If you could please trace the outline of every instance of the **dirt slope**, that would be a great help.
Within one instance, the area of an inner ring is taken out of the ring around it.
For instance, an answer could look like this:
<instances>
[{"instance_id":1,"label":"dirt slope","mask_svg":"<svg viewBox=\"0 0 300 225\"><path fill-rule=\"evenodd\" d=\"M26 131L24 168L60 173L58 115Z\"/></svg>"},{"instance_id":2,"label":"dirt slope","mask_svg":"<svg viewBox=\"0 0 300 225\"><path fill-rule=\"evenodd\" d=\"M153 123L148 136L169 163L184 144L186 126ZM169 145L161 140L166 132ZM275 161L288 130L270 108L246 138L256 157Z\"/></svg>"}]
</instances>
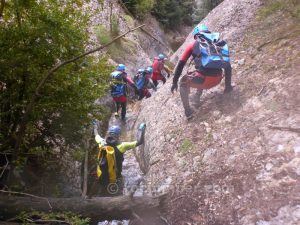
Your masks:
<instances>
[{"instance_id":1,"label":"dirt slope","mask_svg":"<svg viewBox=\"0 0 300 225\"><path fill-rule=\"evenodd\" d=\"M226 0L204 19L211 30L220 30L229 41L232 52L234 91L228 95L223 95L223 85L205 92L202 98L202 106L192 121L187 122L183 114L179 93L170 94L171 79L150 98L135 106L140 109L137 122L147 121L146 147L137 151L142 167L146 174L147 185L144 189L151 193L170 191L167 220L173 224L244 224L269 225L290 224L300 224L300 97L299 93L300 83L300 45L299 1L275 1L241 0ZM182 47L171 59L175 61L182 51ZM276 2L285 3L278 6Z\"/></svg>"}]
</instances>

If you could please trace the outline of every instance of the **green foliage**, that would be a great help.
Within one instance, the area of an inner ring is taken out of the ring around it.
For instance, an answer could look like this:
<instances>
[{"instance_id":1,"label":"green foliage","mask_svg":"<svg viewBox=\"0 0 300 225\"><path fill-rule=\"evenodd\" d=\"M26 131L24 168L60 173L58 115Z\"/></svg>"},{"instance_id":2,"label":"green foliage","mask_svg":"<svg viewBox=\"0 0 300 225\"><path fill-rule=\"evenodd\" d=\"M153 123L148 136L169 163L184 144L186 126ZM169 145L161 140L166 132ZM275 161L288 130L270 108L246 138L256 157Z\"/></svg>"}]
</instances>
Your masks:
<instances>
[{"instance_id":1,"label":"green foliage","mask_svg":"<svg viewBox=\"0 0 300 225\"><path fill-rule=\"evenodd\" d=\"M151 11L155 3L155 0L122 0L125 4L128 9L137 19L142 20L144 19L145 15Z\"/></svg>"},{"instance_id":2,"label":"green foliage","mask_svg":"<svg viewBox=\"0 0 300 225\"><path fill-rule=\"evenodd\" d=\"M111 30L108 30L105 26L101 25L98 25L95 29L96 36L100 44L104 45L112 41L112 39L116 37L120 34L118 18L117 15L113 14L111 18Z\"/></svg>"},{"instance_id":3,"label":"green foliage","mask_svg":"<svg viewBox=\"0 0 300 225\"><path fill-rule=\"evenodd\" d=\"M173 29L177 28L184 23L190 25L192 24L192 17L194 4L195 4L193 0L182 1L180 0L161 0L156 2L152 11L153 15L167 28L169 29Z\"/></svg>"},{"instance_id":4,"label":"green foliage","mask_svg":"<svg viewBox=\"0 0 300 225\"><path fill-rule=\"evenodd\" d=\"M111 24L111 28L112 28L111 32L111 36L113 37L117 37L119 34L120 33L119 26L118 16L114 14L112 15Z\"/></svg>"},{"instance_id":5,"label":"green foliage","mask_svg":"<svg viewBox=\"0 0 300 225\"><path fill-rule=\"evenodd\" d=\"M100 43L100 44L104 45L110 42L112 39L108 29L107 30L104 26L100 25L95 28L95 30L96 36L98 40Z\"/></svg>"},{"instance_id":6,"label":"green foliage","mask_svg":"<svg viewBox=\"0 0 300 225\"><path fill-rule=\"evenodd\" d=\"M277 0L273 1L267 1L265 6L259 11L257 15L259 19L263 19L279 11L284 11L290 13L293 17L300 18L300 2L297 0Z\"/></svg>"},{"instance_id":7,"label":"green foliage","mask_svg":"<svg viewBox=\"0 0 300 225\"><path fill-rule=\"evenodd\" d=\"M60 62L73 58L84 52L88 39L86 29L88 18L81 13L80 7L84 0L65 1L63 6L60 1L39 1L29 0L27 1L10 1L5 5L2 22L0 26L0 82L3 87L0 98L0 129L1 133L0 140L0 152L13 150L16 134L20 126L20 119L28 103L38 84L48 71ZM26 134L21 147L20 158L16 160L21 165L27 162L28 154L33 158L39 158L48 155L47 151L55 146L66 145L77 146L81 141L83 129L91 124L91 118L101 118L103 111L101 107L94 104L95 100L105 94L108 89L109 74L113 69L105 58L96 59L88 56L74 63L66 65L60 69L48 80L39 93L28 120Z\"/></svg>"},{"instance_id":8,"label":"green foliage","mask_svg":"<svg viewBox=\"0 0 300 225\"><path fill-rule=\"evenodd\" d=\"M109 46L107 48L107 54L109 54L111 58L115 60L116 61L122 61L125 54L129 57L131 55L137 54L136 48L136 43L127 38L123 38L113 43ZM100 25L96 28L96 36L98 40L102 45L106 44L112 40L113 36L104 26Z\"/></svg>"},{"instance_id":9,"label":"green foliage","mask_svg":"<svg viewBox=\"0 0 300 225\"><path fill-rule=\"evenodd\" d=\"M222 0L201 0L203 1L199 1L195 8L193 13L192 18L194 24L198 24L202 19L204 19L209 12L222 2L224 1Z\"/></svg>"},{"instance_id":10,"label":"green foliage","mask_svg":"<svg viewBox=\"0 0 300 225\"><path fill-rule=\"evenodd\" d=\"M123 0L123 1L128 9L137 19L142 20L144 19L146 14L151 12L162 24L165 28L170 29L174 29L183 24L192 25L193 21L192 16L194 11L195 1L193 0L158 0Z\"/></svg>"},{"instance_id":11,"label":"green foliage","mask_svg":"<svg viewBox=\"0 0 300 225\"><path fill-rule=\"evenodd\" d=\"M39 220L40 222L45 221L61 221L55 223L62 223L64 222L68 224L77 225L88 225L90 221L90 218L84 218L80 215L76 215L70 212L56 213L48 213L33 211L34 212L26 213L28 212L23 212L18 215L16 219L20 220L23 224L33 224L28 222L30 221L34 222L35 220Z\"/></svg>"},{"instance_id":12,"label":"green foliage","mask_svg":"<svg viewBox=\"0 0 300 225\"><path fill-rule=\"evenodd\" d=\"M180 152L184 153L184 154L188 152L193 148L193 144L191 140L187 139L184 139L180 146Z\"/></svg>"},{"instance_id":13,"label":"green foliage","mask_svg":"<svg viewBox=\"0 0 300 225\"><path fill-rule=\"evenodd\" d=\"M71 156L75 162L76 161L80 162L84 159L85 155L85 149L79 148L77 149L76 149L71 152Z\"/></svg>"},{"instance_id":14,"label":"green foliage","mask_svg":"<svg viewBox=\"0 0 300 225\"><path fill-rule=\"evenodd\" d=\"M134 19L129 15L125 15L124 17L126 21L126 23L127 23L129 27L133 27L134 25Z\"/></svg>"}]
</instances>

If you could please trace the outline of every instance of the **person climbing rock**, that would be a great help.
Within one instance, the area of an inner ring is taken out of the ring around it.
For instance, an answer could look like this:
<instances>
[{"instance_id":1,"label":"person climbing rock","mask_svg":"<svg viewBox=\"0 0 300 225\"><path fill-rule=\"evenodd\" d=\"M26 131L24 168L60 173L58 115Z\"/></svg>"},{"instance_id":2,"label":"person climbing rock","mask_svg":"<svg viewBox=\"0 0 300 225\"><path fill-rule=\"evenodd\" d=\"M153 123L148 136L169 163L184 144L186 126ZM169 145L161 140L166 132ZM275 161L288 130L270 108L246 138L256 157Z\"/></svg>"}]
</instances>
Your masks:
<instances>
[{"instance_id":1,"label":"person climbing rock","mask_svg":"<svg viewBox=\"0 0 300 225\"><path fill-rule=\"evenodd\" d=\"M136 86L138 90L138 100L142 100L145 96L147 98L151 97L151 93L149 92L148 88L151 88L156 91L156 87L150 77L152 73L152 68L150 67L145 68L147 69L139 69L137 73L134 78L134 81Z\"/></svg>"},{"instance_id":2,"label":"person climbing rock","mask_svg":"<svg viewBox=\"0 0 300 225\"><path fill-rule=\"evenodd\" d=\"M129 77L125 71L126 68L124 64L119 64L114 72L111 73L111 96L112 96L115 103L115 107L116 111L115 112L115 116L119 116L119 110L121 107L121 118L124 122L126 118L127 97L127 84L128 84L134 89L137 94L138 90L131 78Z\"/></svg>"},{"instance_id":3,"label":"person climbing rock","mask_svg":"<svg viewBox=\"0 0 300 225\"><path fill-rule=\"evenodd\" d=\"M101 185L106 187L110 184L118 184L118 191L120 191L122 174L122 166L124 159L124 153L128 150L132 149L141 145L144 143L144 139L146 127L146 123L142 123L138 126L137 137L137 141L125 142L120 141L121 131L121 127L116 125L111 126L108 130L105 138L101 137L98 132L98 125L94 121L94 130L95 140L99 147L99 151L97 157L97 169L96 173ZM109 194L114 194L113 192Z\"/></svg>"},{"instance_id":4,"label":"person climbing rock","mask_svg":"<svg viewBox=\"0 0 300 225\"><path fill-rule=\"evenodd\" d=\"M194 61L195 66L195 70L186 74L181 78L179 86L180 86L180 94L185 114L188 120L193 117L193 111L190 106L189 99L190 88L197 88L196 92L192 99L195 108L200 108L200 98L204 89L209 89L219 84L223 78L223 74L225 74L225 86L224 93L228 93L232 91L233 87L231 83L232 70L229 57L228 45L225 41L220 39L218 33L213 33L208 30L207 26L200 24L194 28L193 33L194 40L190 43L189 43L181 56L174 73L173 82L171 89L172 94L178 89L178 80L187 61L191 56L193 57L191 62Z\"/></svg>"},{"instance_id":5,"label":"person climbing rock","mask_svg":"<svg viewBox=\"0 0 300 225\"><path fill-rule=\"evenodd\" d=\"M164 64L166 59L164 55L163 54L159 54L158 57L155 57L152 66L153 72L151 78L152 79L155 86L156 88L158 84L159 79L160 80L164 83L163 84L166 82L166 78L163 73L164 68L165 69L165 65ZM168 78L169 77L169 73L168 73L169 69L165 70L168 74Z\"/></svg>"}]
</instances>

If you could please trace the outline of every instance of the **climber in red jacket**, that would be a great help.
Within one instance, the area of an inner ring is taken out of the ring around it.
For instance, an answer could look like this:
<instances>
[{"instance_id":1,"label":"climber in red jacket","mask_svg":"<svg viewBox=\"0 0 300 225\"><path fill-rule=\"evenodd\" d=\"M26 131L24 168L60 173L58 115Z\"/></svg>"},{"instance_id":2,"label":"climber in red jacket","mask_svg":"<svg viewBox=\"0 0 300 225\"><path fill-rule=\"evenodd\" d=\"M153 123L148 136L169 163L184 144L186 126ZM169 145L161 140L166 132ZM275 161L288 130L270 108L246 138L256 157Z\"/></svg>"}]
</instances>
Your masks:
<instances>
[{"instance_id":1,"label":"climber in red jacket","mask_svg":"<svg viewBox=\"0 0 300 225\"><path fill-rule=\"evenodd\" d=\"M159 56L154 58L154 60L152 66L153 72L151 78L156 88L159 80L162 80L163 84L166 82L166 78L165 77L162 73L162 71L164 68L164 64L165 56L163 54L159 54Z\"/></svg>"},{"instance_id":2,"label":"climber in red jacket","mask_svg":"<svg viewBox=\"0 0 300 225\"><path fill-rule=\"evenodd\" d=\"M187 61L192 55L195 66L195 70L186 74L181 78L179 86L180 86L180 94L186 116L189 120L193 115L193 111L190 106L189 100L190 87L198 89L193 97L196 109L200 106L200 99L203 89L209 89L219 84L223 77L223 69L225 74L225 88L224 93L231 92L233 88L231 84L231 80L232 70L229 58L229 53L227 43L223 40L219 40L219 33L211 33L205 25L199 25L194 28L193 33L194 40L190 43L187 46L180 58L175 70L171 92L177 91L178 85L178 80ZM211 55L212 53L206 47L211 47L222 51L216 55Z\"/></svg>"}]
</instances>

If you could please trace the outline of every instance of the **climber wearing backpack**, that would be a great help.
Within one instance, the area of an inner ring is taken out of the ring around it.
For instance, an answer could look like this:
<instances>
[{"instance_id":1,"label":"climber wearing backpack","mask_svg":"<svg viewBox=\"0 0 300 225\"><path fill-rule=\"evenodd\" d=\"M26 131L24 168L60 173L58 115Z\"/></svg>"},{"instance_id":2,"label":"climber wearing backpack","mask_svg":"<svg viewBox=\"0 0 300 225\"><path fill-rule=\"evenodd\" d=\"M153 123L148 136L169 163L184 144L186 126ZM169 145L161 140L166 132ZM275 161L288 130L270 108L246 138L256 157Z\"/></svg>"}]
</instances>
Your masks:
<instances>
[{"instance_id":1,"label":"climber wearing backpack","mask_svg":"<svg viewBox=\"0 0 300 225\"><path fill-rule=\"evenodd\" d=\"M156 92L156 87L150 77L152 73L152 69L151 67L147 67L147 69L139 69L137 74L135 75L134 80L136 86L138 90L138 100L142 100L145 96L147 98L151 97L151 94L148 89L149 87L155 90Z\"/></svg>"},{"instance_id":2,"label":"climber wearing backpack","mask_svg":"<svg viewBox=\"0 0 300 225\"><path fill-rule=\"evenodd\" d=\"M116 184L118 180L122 179L122 166L124 159L123 154L128 150L132 149L141 145L144 143L144 140L146 125L145 123L141 123L138 128L137 135L137 140L130 142L124 142L120 141L121 130L120 126L115 125L110 127L107 132L105 139L98 134L98 130L97 123L94 123L94 128L95 140L98 145L99 149L97 160L97 169L96 173L101 185L106 186L110 184ZM109 194L115 194L114 192Z\"/></svg>"},{"instance_id":3,"label":"climber wearing backpack","mask_svg":"<svg viewBox=\"0 0 300 225\"><path fill-rule=\"evenodd\" d=\"M224 93L228 93L232 91L231 79L232 71L229 56L228 46L227 43L219 38L219 33L211 33L205 25L199 25L194 28L193 33L194 40L190 43L187 46L180 58L175 70L171 92L177 91L178 85L178 80L187 61L192 55L195 66L195 71L189 72L181 78L179 86L180 86L180 94L187 120L193 117L193 112L189 103L189 99L190 87L198 89L192 99L196 108L200 107L200 99L203 89L209 89L217 85L221 82L224 72L225 78L225 86Z\"/></svg>"},{"instance_id":4,"label":"climber wearing backpack","mask_svg":"<svg viewBox=\"0 0 300 225\"><path fill-rule=\"evenodd\" d=\"M156 88L158 84L159 79L160 80L163 82L163 85L166 81L166 77L164 76L162 71L166 68L165 67L164 63L166 58L165 57L163 54L159 54L158 57L155 57L152 66L153 72L151 78L152 79L155 86ZM169 78L169 73L168 76Z\"/></svg>"},{"instance_id":5,"label":"climber wearing backpack","mask_svg":"<svg viewBox=\"0 0 300 225\"><path fill-rule=\"evenodd\" d=\"M134 89L137 94L138 90L134 83L124 70L126 69L124 64L119 64L116 70L116 71L112 72L111 75L111 96L112 96L115 103L116 109L115 116L118 116L119 109L121 108L121 118L124 122L126 117L127 97L127 84L128 84Z\"/></svg>"}]
</instances>

